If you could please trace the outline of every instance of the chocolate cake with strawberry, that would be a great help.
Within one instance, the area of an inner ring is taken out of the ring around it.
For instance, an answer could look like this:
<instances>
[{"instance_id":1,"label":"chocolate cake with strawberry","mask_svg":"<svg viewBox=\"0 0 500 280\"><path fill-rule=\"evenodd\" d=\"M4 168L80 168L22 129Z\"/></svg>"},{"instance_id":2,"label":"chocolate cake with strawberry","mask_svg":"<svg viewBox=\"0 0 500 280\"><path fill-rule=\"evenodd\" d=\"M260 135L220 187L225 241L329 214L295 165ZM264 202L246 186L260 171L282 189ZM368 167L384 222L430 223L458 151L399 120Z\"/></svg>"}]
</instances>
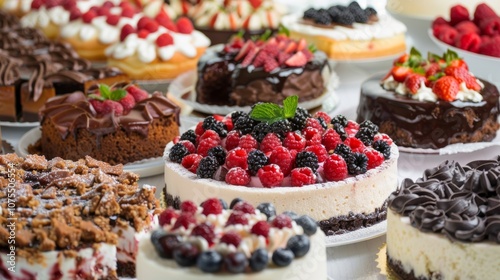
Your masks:
<instances>
[{"instance_id":1,"label":"chocolate cake with strawberry","mask_svg":"<svg viewBox=\"0 0 500 280\"><path fill-rule=\"evenodd\" d=\"M198 78L196 86L196 101L201 104L239 106L250 106L258 102L269 102L280 103L288 96L297 95L300 102L315 99L324 94L327 83L329 79L330 71L325 53L315 50L314 46L308 46L305 40L293 40L288 37L287 30L283 28L277 35L271 36L271 31L267 32L258 39L246 40L240 36L236 36L220 50L214 49L208 51L202 56L198 65Z\"/></svg>"},{"instance_id":2,"label":"chocolate cake with strawberry","mask_svg":"<svg viewBox=\"0 0 500 280\"><path fill-rule=\"evenodd\" d=\"M466 62L459 58L457 54L449 50L441 56L429 54L428 58L424 58L417 50L413 49L410 53L402 56L395 61L392 69L384 76L375 76L362 83L360 101L357 111L357 122L369 120L376 124L380 127L380 131L387 134L400 146L415 148L440 149L451 144L490 141L495 137L499 126L498 120L499 108L499 91L493 84L475 77L469 70Z\"/></svg>"},{"instance_id":3,"label":"chocolate cake with strawberry","mask_svg":"<svg viewBox=\"0 0 500 280\"><path fill-rule=\"evenodd\" d=\"M80 91L50 99L40 110L41 128L41 138L33 148L48 158L60 157L66 159L77 160L87 155L112 164L122 164L161 156L163 150L166 144L179 134L179 116L180 108L175 104L158 92L150 94L135 85L129 84L121 84L110 87L102 84L97 88L91 90L88 96Z\"/></svg>"}]
</instances>

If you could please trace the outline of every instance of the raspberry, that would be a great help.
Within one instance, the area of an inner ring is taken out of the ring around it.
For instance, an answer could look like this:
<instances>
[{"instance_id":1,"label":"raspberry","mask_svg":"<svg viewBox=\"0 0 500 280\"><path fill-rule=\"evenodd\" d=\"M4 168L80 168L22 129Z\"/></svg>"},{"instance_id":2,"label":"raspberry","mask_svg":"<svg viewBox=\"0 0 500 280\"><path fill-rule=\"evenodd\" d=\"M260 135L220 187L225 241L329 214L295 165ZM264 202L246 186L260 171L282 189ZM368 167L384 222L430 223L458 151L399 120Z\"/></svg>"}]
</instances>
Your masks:
<instances>
[{"instance_id":1,"label":"raspberry","mask_svg":"<svg viewBox=\"0 0 500 280\"><path fill-rule=\"evenodd\" d=\"M218 165L217 160L213 157L205 157L200 160L196 173L199 178L203 178L212 179L219 166Z\"/></svg>"},{"instance_id":2,"label":"raspberry","mask_svg":"<svg viewBox=\"0 0 500 280\"><path fill-rule=\"evenodd\" d=\"M144 29L140 29L142 30L139 30L137 34L138 38L142 38L143 39L147 38L150 33L150 32Z\"/></svg>"},{"instance_id":3,"label":"raspberry","mask_svg":"<svg viewBox=\"0 0 500 280\"><path fill-rule=\"evenodd\" d=\"M200 144L202 141L206 139L210 139L214 140L218 143L221 143L221 139L218 133L213 130L205 130L201 136L200 136L199 140Z\"/></svg>"},{"instance_id":4,"label":"raspberry","mask_svg":"<svg viewBox=\"0 0 500 280\"><path fill-rule=\"evenodd\" d=\"M284 176L279 166L275 164L270 164L265 166L264 166L258 171L257 175L259 178L263 186L268 188L276 186L280 186L283 180Z\"/></svg>"},{"instance_id":5,"label":"raspberry","mask_svg":"<svg viewBox=\"0 0 500 280\"><path fill-rule=\"evenodd\" d=\"M242 148L238 147L228 152L226 158L226 164L227 168L240 167L245 170L248 169L248 165L247 160L248 156L247 151Z\"/></svg>"},{"instance_id":6,"label":"raspberry","mask_svg":"<svg viewBox=\"0 0 500 280\"><path fill-rule=\"evenodd\" d=\"M322 111L319 111L314 114L315 119L316 118L322 118L325 122L326 124L331 123L331 118L327 113Z\"/></svg>"},{"instance_id":7,"label":"raspberry","mask_svg":"<svg viewBox=\"0 0 500 280\"><path fill-rule=\"evenodd\" d=\"M251 133L251 134L258 142L262 142L262 141L267 134L271 131L271 129L268 123L264 122L261 122L254 127Z\"/></svg>"},{"instance_id":8,"label":"raspberry","mask_svg":"<svg viewBox=\"0 0 500 280\"><path fill-rule=\"evenodd\" d=\"M84 13L83 13L82 17L82 21L85 23L91 23L93 19L97 16L97 13L92 10L90 10L88 11Z\"/></svg>"},{"instance_id":9,"label":"raspberry","mask_svg":"<svg viewBox=\"0 0 500 280\"><path fill-rule=\"evenodd\" d=\"M169 154L169 158L172 162L181 163L183 158L187 155L189 154L188 148L186 148L183 144L179 142L180 143L175 144L170 150Z\"/></svg>"},{"instance_id":10,"label":"raspberry","mask_svg":"<svg viewBox=\"0 0 500 280\"><path fill-rule=\"evenodd\" d=\"M191 232L191 236L199 236L203 238L208 242L210 247L214 242L213 241L215 237L215 235L214 230L212 225L205 223L203 223L196 226L195 226Z\"/></svg>"},{"instance_id":11,"label":"raspberry","mask_svg":"<svg viewBox=\"0 0 500 280\"><path fill-rule=\"evenodd\" d=\"M156 21L152 20L148 22L147 22L143 28L151 33L158 31L159 27L159 25Z\"/></svg>"},{"instance_id":12,"label":"raspberry","mask_svg":"<svg viewBox=\"0 0 500 280\"><path fill-rule=\"evenodd\" d=\"M383 163L384 159L384 156L379 152L375 150L370 148L365 150L364 153L367 157L368 158L368 162L367 169L369 170L375 168L379 166Z\"/></svg>"},{"instance_id":13,"label":"raspberry","mask_svg":"<svg viewBox=\"0 0 500 280\"><path fill-rule=\"evenodd\" d=\"M258 148L258 143L251 134L245 134L247 135L243 135L239 140L238 147L239 147L249 152L253 150Z\"/></svg>"},{"instance_id":14,"label":"raspberry","mask_svg":"<svg viewBox=\"0 0 500 280\"><path fill-rule=\"evenodd\" d=\"M498 16L493 9L486 4L482 3L477 5L475 10L474 13L474 18L473 20L475 24L479 26L483 20L490 18L494 18L498 17Z\"/></svg>"},{"instance_id":15,"label":"raspberry","mask_svg":"<svg viewBox=\"0 0 500 280\"><path fill-rule=\"evenodd\" d=\"M368 159L366 155L362 153L358 153L356 152L352 154L352 156L347 160L346 161L347 165L349 174L356 175L363 174L367 172Z\"/></svg>"},{"instance_id":16,"label":"raspberry","mask_svg":"<svg viewBox=\"0 0 500 280\"><path fill-rule=\"evenodd\" d=\"M202 141L201 140L197 148L197 153L204 157L205 157L208 155L208 151L213 148L219 145L221 143L216 140L211 138L210 138Z\"/></svg>"},{"instance_id":17,"label":"raspberry","mask_svg":"<svg viewBox=\"0 0 500 280\"><path fill-rule=\"evenodd\" d=\"M82 14L80 10L77 8L75 7L70 10L70 21L72 21L76 20L80 18Z\"/></svg>"},{"instance_id":18,"label":"raspberry","mask_svg":"<svg viewBox=\"0 0 500 280\"><path fill-rule=\"evenodd\" d=\"M300 151L304 149L306 145L306 139L302 137L299 133L295 132L288 132L285 136L285 138L283 142L283 146L290 150L295 150Z\"/></svg>"},{"instance_id":19,"label":"raspberry","mask_svg":"<svg viewBox=\"0 0 500 280\"><path fill-rule=\"evenodd\" d=\"M314 184L316 180L314 173L309 167L302 167L298 168L294 168L291 172L291 185L301 187L299 186Z\"/></svg>"},{"instance_id":20,"label":"raspberry","mask_svg":"<svg viewBox=\"0 0 500 280\"><path fill-rule=\"evenodd\" d=\"M437 18L433 21L431 26L432 26L433 29L436 26L446 24L444 25L449 25L449 22L447 21L442 17L439 17Z\"/></svg>"},{"instance_id":21,"label":"raspberry","mask_svg":"<svg viewBox=\"0 0 500 280\"><path fill-rule=\"evenodd\" d=\"M89 99L89 102L92 106L96 112L97 114L101 115L103 110L103 102L99 100L95 99Z\"/></svg>"},{"instance_id":22,"label":"raspberry","mask_svg":"<svg viewBox=\"0 0 500 280\"><path fill-rule=\"evenodd\" d=\"M326 150L329 151L333 151L336 147L338 144L342 143L341 137L339 135L334 129L330 128L328 128L325 132L322 137L322 143Z\"/></svg>"},{"instance_id":23,"label":"raspberry","mask_svg":"<svg viewBox=\"0 0 500 280\"><path fill-rule=\"evenodd\" d=\"M45 1L43 0L33 0L31 4L31 9L36 10L40 9L43 4L45 4Z\"/></svg>"},{"instance_id":24,"label":"raspberry","mask_svg":"<svg viewBox=\"0 0 500 280\"><path fill-rule=\"evenodd\" d=\"M123 115L123 107L119 102L111 100L104 100L102 104L102 112L100 112L104 115L111 114L109 113L113 112L115 116L119 116Z\"/></svg>"},{"instance_id":25,"label":"raspberry","mask_svg":"<svg viewBox=\"0 0 500 280\"><path fill-rule=\"evenodd\" d=\"M149 97L149 94L144 90L134 85L131 85L126 88L127 92L133 96L136 102L139 102Z\"/></svg>"},{"instance_id":26,"label":"raspberry","mask_svg":"<svg viewBox=\"0 0 500 280\"><path fill-rule=\"evenodd\" d=\"M193 32L194 28L192 23L189 19L185 17L182 17L177 20L176 24L178 32L184 34L190 34Z\"/></svg>"},{"instance_id":27,"label":"raspberry","mask_svg":"<svg viewBox=\"0 0 500 280\"><path fill-rule=\"evenodd\" d=\"M248 155L247 161L248 163L248 169L250 173L252 176L256 175L259 169L265 165L267 165L269 161L267 157L262 151L258 150L252 150Z\"/></svg>"},{"instance_id":28,"label":"raspberry","mask_svg":"<svg viewBox=\"0 0 500 280\"><path fill-rule=\"evenodd\" d=\"M500 18L496 17L494 18L484 19L480 24L479 26L481 31L481 34L484 35L492 37L500 35Z\"/></svg>"},{"instance_id":29,"label":"raspberry","mask_svg":"<svg viewBox=\"0 0 500 280\"><path fill-rule=\"evenodd\" d=\"M265 221L258 221L253 225L251 229L251 233L256 235L261 236L268 237L270 228L270 225Z\"/></svg>"},{"instance_id":30,"label":"raspberry","mask_svg":"<svg viewBox=\"0 0 500 280\"><path fill-rule=\"evenodd\" d=\"M350 137L352 137L357 133L360 128L360 125L357 123L353 121L348 121L347 126L346 124L345 130L346 134ZM341 136L342 138L342 135Z\"/></svg>"},{"instance_id":31,"label":"raspberry","mask_svg":"<svg viewBox=\"0 0 500 280\"><path fill-rule=\"evenodd\" d=\"M209 150L207 155L210 156L214 157L217 161L219 165L219 166L224 164L225 163L226 153L222 147L223 146L218 146L214 147Z\"/></svg>"},{"instance_id":32,"label":"raspberry","mask_svg":"<svg viewBox=\"0 0 500 280\"><path fill-rule=\"evenodd\" d=\"M310 127L318 130L318 132L322 134L324 131L325 130L323 126L321 125L319 120L315 118L308 118L306 122L306 128Z\"/></svg>"},{"instance_id":33,"label":"raspberry","mask_svg":"<svg viewBox=\"0 0 500 280\"><path fill-rule=\"evenodd\" d=\"M106 20L106 24L107 22L109 25L116 26L118 23L120 19L120 16L111 14L110 16L109 14Z\"/></svg>"},{"instance_id":34,"label":"raspberry","mask_svg":"<svg viewBox=\"0 0 500 280\"><path fill-rule=\"evenodd\" d=\"M189 154L183 158L181 163L183 167L187 169L191 172L196 174L199 164L203 156L202 156L198 154Z\"/></svg>"},{"instance_id":35,"label":"raspberry","mask_svg":"<svg viewBox=\"0 0 500 280\"><path fill-rule=\"evenodd\" d=\"M106 16L110 15L110 7L105 6L101 6L97 11L97 15L100 16Z\"/></svg>"},{"instance_id":36,"label":"raspberry","mask_svg":"<svg viewBox=\"0 0 500 280\"><path fill-rule=\"evenodd\" d=\"M202 214L203 214L207 216L210 214L218 215L218 214L222 213L223 208L221 203L219 199L215 198L211 198L206 200L205 200L202 205L203 209Z\"/></svg>"},{"instance_id":37,"label":"raspberry","mask_svg":"<svg viewBox=\"0 0 500 280\"><path fill-rule=\"evenodd\" d=\"M129 24L125 24L122 28L120 34L120 41L124 41L128 35L129 35L136 32L136 30Z\"/></svg>"},{"instance_id":38,"label":"raspberry","mask_svg":"<svg viewBox=\"0 0 500 280\"><path fill-rule=\"evenodd\" d=\"M191 213L194 214L197 212L198 208L198 206L193 202L189 200L185 201L183 201L180 206L180 210L183 212Z\"/></svg>"},{"instance_id":39,"label":"raspberry","mask_svg":"<svg viewBox=\"0 0 500 280\"><path fill-rule=\"evenodd\" d=\"M318 129L311 127L306 127L302 132L303 135L306 139L306 146L310 146L314 145L321 144L321 139L322 141L321 135Z\"/></svg>"},{"instance_id":40,"label":"raspberry","mask_svg":"<svg viewBox=\"0 0 500 280\"><path fill-rule=\"evenodd\" d=\"M264 152L265 153L271 152L277 148L282 146L282 143L279 137L274 133L268 133L261 142L260 146L260 150Z\"/></svg>"},{"instance_id":41,"label":"raspberry","mask_svg":"<svg viewBox=\"0 0 500 280\"><path fill-rule=\"evenodd\" d=\"M228 115L222 119L221 122L226 126L227 130L228 131L232 131L234 126L232 120L231 116L229 115Z\"/></svg>"},{"instance_id":42,"label":"raspberry","mask_svg":"<svg viewBox=\"0 0 500 280\"><path fill-rule=\"evenodd\" d=\"M250 176L246 170L240 167L234 167L230 169L229 170L225 177L225 182L229 184L236 185L245 186L249 184L251 180Z\"/></svg>"},{"instance_id":43,"label":"raspberry","mask_svg":"<svg viewBox=\"0 0 500 280\"><path fill-rule=\"evenodd\" d=\"M237 232L231 231L230 232L226 232L220 239L220 241L221 243L230 244L236 247L237 248L241 242L242 240L240 236Z\"/></svg>"},{"instance_id":44,"label":"raspberry","mask_svg":"<svg viewBox=\"0 0 500 280\"><path fill-rule=\"evenodd\" d=\"M284 214L279 214L281 215L277 215L273 220L272 219L271 226L279 229L288 228L292 228L292 220L289 216Z\"/></svg>"},{"instance_id":45,"label":"raspberry","mask_svg":"<svg viewBox=\"0 0 500 280\"><path fill-rule=\"evenodd\" d=\"M460 34L475 33L480 34L480 30L478 26L476 25L471 21L463 21L456 25L455 28Z\"/></svg>"},{"instance_id":46,"label":"raspberry","mask_svg":"<svg viewBox=\"0 0 500 280\"><path fill-rule=\"evenodd\" d=\"M233 212L232 212L230 216L228 218L226 224L226 226L233 225L241 224L242 225L246 225L248 224L248 220L244 214L244 213L237 211Z\"/></svg>"},{"instance_id":47,"label":"raspberry","mask_svg":"<svg viewBox=\"0 0 500 280\"><path fill-rule=\"evenodd\" d=\"M173 230L174 230L181 227L181 226L185 228L186 229L188 229L190 224L195 224L196 222L196 220L193 214L189 213L185 212L187 213L181 213L177 219L172 229Z\"/></svg>"},{"instance_id":48,"label":"raspberry","mask_svg":"<svg viewBox=\"0 0 500 280\"><path fill-rule=\"evenodd\" d=\"M189 141L194 144L196 144L196 138L197 138L195 133L194 130L190 129L189 129L181 135L180 140L185 140Z\"/></svg>"},{"instance_id":49,"label":"raspberry","mask_svg":"<svg viewBox=\"0 0 500 280\"><path fill-rule=\"evenodd\" d=\"M176 219L180 216L179 215L172 207L170 207L161 212L160 214L158 218L158 219L160 226L169 225L171 224L172 219Z\"/></svg>"},{"instance_id":50,"label":"raspberry","mask_svg":"<svg viewBox=\"0 0 500 280\"><path fill-rule=\"evenodd\" d=\"M240 132L237 130L233 130L229 132L225 140L225 147L227 151L229 151L237 147L238 147L240 138Z\"/></svg>"},{"instance_id":51,"label":"raspberry","mask_svg":"<svg viewBox=\"0 0 500 280\"><path fill-rule=\"evenodd\" d=\"M278 165L285 176L289 174L293 166L292 157L288 149L284 147L278 147L272 152L270 157L269 159L269 163Z\"/></svg>"},{"instance_id":52,"label":"raspberry","mask_svg":"<svg viewBox=\"0 0 500 280\"><path fill-rule=\"evenodd\" d=\"M170 45L173 45L174 41L172 36L171 35L167 33L164 33L157 37L156 42L156 43L158 47L162 47Z\"/></svg>"},{"instance_id":53,"label":"raspberry","mask_svg":"<svg viewBox=\"0 0 500 280\"><path fill-rule=\"evenodd\" d=\"M374 142L373 141L372 148L378 151L383 155L385 159L389 159L391 154L391 148L387 141L382 140L378 140Z\"/></svg>"},{"instance_id":54,"label":"raspberry","mask_svg":"<svg viewBox=\"0 0 500 280\"><path fill-rule=\"evenodd\" d=\"M205 131L205 129L203 127L203 122L199 122L196 127L195 130L195 134L199 136L201 136Z\"/></svg>"},{"instance_id":55,"label":"raspberry","mask_svg":"<svg viewBox=\"0 0 500 280\"><path fill-rule=\"evenodd\" d=\"M348 172L347 165L345 161L340 155L336 154L332 154L325 162L323 167L326 180L331 181L339 181L344 179L348 177Z\"/></svg>"},{"instance_id":56,"label":"raspberry","mask_svg":"<svg viewBox=\"0 0 500 280\"><path fill-rule=\"evenodd\" d=\"M234 211L241 211L242 213L251 214L255 214L255 209L252 205L245 201L241 201L234 205L233 210Z\"/></svg>"},{"instance_id":57,"label":"raspberry","mask_svg":"<svg viewBox=\"0 0 500 280\"><path fill-rule=\"evenodd\" d=\"M324 162L328 156L328 152L324 146L322 145L313 145L305 148L304 151L311 152L313 152L316 156L318 160L319 163Z\"/></svg>"},{"instance_id":58,"label":"raspberry","mask_svg":"<svg viewBox=\"0 0 500 280\"><path fill-rule=\"evenodd\" d=\"M497 36L495 37L489 41L486 42L480 47L479 52L481 54L487 55L495 57L500 57L500 36Z\"/></svg>"},{"instance_id":59,"label":"raspberry","mask_svg":"<svg viewBox=\"0 0 500 280\"><path fill-rule=\"evenodd\" d=\"M358 139L353 137L348 137L343 143L351 148L352 152L363 152L366 148L366 147L361 140Z\"/></svg>"},{"instance_id":60,"label":"raspberry","mask_svg":"<svg viewBox=\"0 0 500 280\"><path fill-rule=\"evenodd\" d=\"M189 153L191 154L196 152L196 148L192 142L185 140L181 140L177 143L179 143L186 147Z\"/></svg>"},{"instance_id":61,"label":"raspberry","mask_svg":"<svg viewBox=\"0 0 500 280\"><path fill-rule=\"evenodd\" d=\"M457 30L452 27L445 25L440 25L435 28L433 32L436 37L447 44L453 45L456 38L458 34Z\"/></svg>"},{"instance_id":62,"label":"raspberry","mask_svg":"<svg viewBox=\"0 0 500 280\"><path fill-rule=\"evenodd\" d=\"M318 159L315 153L307 151L302 151L297 154L295 161L295 166L299 168L302 167L309 167L315 173L319 166L318 162Z\"/></svg>"},{"instance_id":63,"label":"raspberry","mask_svg":"<svg viewBox=\"0 0 500 280\"><path fill-rule=\"evenodd\" d=\"M463 21L469 20L469 12L466 7L465 7L461 5L456 5L450 8L450 24L454 26L459 23Z\"/></svg>"}]
</instances>

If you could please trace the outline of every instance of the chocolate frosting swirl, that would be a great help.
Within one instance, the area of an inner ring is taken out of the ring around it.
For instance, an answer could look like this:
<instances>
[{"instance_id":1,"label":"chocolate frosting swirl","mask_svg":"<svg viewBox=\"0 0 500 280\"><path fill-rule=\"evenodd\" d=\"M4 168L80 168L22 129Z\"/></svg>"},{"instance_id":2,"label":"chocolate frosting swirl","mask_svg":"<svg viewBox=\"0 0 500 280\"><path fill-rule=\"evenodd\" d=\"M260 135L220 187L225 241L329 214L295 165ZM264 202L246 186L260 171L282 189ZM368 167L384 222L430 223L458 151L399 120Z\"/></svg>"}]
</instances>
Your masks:
<instances>
[{"instance_id":1,"label":"chocolate frosting swirl","mask_svg":"<svg viewBox=\"0 0 500 280\"><path fill-rule=\"evenodd\" d=\"M478 242L490 240L500 244L500 157L494 160L473 161L463 167L455 161L447 161L436 167L425 171L422 177L414 182L410 179L405 179L397 190L390 195L388 203L390 209L401 215L409 217L411 225L424 232L433 232L443 234L452 240L456 240L464 242Z\"/></svg>"},{"instance_id":2,"label":"chocolate frosting swirl","mask_svg":"<svg viewBox=\"0 0 500 280\"><path fill-rule=\"evenodd\" d=\"M18 80L20 75L19 68L19 67L21 63L19 60L9 57L6 53L2 52L0 54L0 85L7 86L12 85Z\"/></svg>"}]
</instances>

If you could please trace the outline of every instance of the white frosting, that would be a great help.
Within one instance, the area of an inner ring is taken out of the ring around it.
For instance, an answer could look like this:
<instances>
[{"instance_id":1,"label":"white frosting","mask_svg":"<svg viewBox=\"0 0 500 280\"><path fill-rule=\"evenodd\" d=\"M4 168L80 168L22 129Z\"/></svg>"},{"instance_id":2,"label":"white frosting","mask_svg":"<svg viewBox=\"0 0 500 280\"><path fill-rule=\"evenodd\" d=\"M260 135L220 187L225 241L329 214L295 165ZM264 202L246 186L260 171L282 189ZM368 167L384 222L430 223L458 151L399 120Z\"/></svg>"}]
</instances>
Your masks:
<instances>
[{"instance_id":1,"label":"white frosting","mask_svg":"<svg viewBox=\"0 0 500 280\"><path fill-rule=\"evenodd\" d=\"M401 216L388 209L387 218L387 253L390 258L401 262L404 270L409 273L412 269L417 278L433 279L431 272L437 272L441 275L443 280L450 279L497 279L500 274L500 246L495 243L486 241L479 243L465 243L457 241L451 241L444 235L432 233L425 233L411 226L409 222L409 218Z\"/></svg>"},{"instance_id":2,"label":"white frosting","mask_svg":"<svg viewBox=\"0 0 500 280\"><path fill-rule=\"evenodd\" d=\"M395 36L406 32L406 26L389 15L378 15L379 19L378 21L372 24L368 24L354 23L352 28L337 26L330 28L323 28L301 23L302 18L302 14L294 14L283 17L282 24L292 31L315 36L323 36L337 40L365 40L387 38Z\"/></svg>"},{"instance_id":3,"label":"white frosting","mask_svg":"<svg viewBox=\"0 0 500 280\"><path fill-rule=\"evenodd\" d=\"M5 0L2 4L2 9L12 12L15 12L20 11L24 13L28 12L31 8L31 6L32 0Z\"/></svg>"}]
</instances>

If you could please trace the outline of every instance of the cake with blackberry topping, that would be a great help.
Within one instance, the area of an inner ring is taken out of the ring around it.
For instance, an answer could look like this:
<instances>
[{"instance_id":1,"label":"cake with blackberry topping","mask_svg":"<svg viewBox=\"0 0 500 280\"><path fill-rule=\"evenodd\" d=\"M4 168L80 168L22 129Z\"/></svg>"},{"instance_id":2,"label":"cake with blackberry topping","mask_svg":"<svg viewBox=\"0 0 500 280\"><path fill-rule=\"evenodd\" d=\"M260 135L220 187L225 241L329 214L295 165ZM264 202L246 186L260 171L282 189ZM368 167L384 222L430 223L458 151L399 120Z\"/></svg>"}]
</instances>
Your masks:
<instances>
[{"instance_id":1,"label":"cake with blackberry topping","mask_svg":"<svg viewBox=\"0 0 500 280\"><path fill-rule=\"evenodd\" d=\"M175 280L216 278L239 279L290 279L295 277L299 279L326 279L326 255L323 231L317 229L316 221L307 216L292 217L285 214L279 214L271 203L262 203L255 207L251 204L240 199L233 200L229 208L225 201L215 198L208 198L199 206L191 200L182 201L179 211L169 207L159 215L159 228L151 232L150 237L140 240L137 264L137 280L171 279Z\"/></svg>"},{"instance_id":2,"label":"cake with blackberry topping","mask_svg":"<svg viewBox=\"0 0 500 280\"><path fill-rule=\"evenodd\" d=\"M209 50L202 56L198 65L198 77L195 88L197 102L201 104L237 106L250 106L258 102L268 102L281 103L287 96L298 95L300 102L316 99L324 94L330 77L330 71L325 54L321 51L317 51L304 40L293 40L288 37L286 28L273 36L270 30L259 38L246 40L239 35L235 36L221 49L214 48Z\"/></svg>"},{"instance_id":3,"label":"cake with blackberry topping","mask_svg":"<svg viewBox=\"0 0 500 280\"><path fill-rule=\"evenodd\" d=\"M400 53L403 53L406 49L405 37L406 29L405 25L386 14L382 15L378 14L376 10L371 7L361 8L357 2L353 1L348 6L340 5L336 5L326 8L317 9L313 8L308 9L302 14L294 14L286 16L282 19L282 24L289 29L292 38L305 39L309 42L315 44L318 49L326 53L329 58L336 60L350 60L374 58L389 56Z\"/></svg>"},{"instance_id":4,"label":"cake with blackberry topping","mask_svg":"<svg viewBox=\"0 0 500 280\"><path fill-rule=\"evenodd\" d=\"M156 225L159 212L159 204L155 196L155 187L147 185L139 186L137 174L123 171L122 165L112 166L89 157L75 161L64 160L60 158L46 160L43 156L31 155L21 158L14 154L0 155L0 260L0 273L2 279L10 280L27 279L115 279L119 276L134 277L138 240ZM11 205L12 197L16 197L15 210ZM14 235L15 245L11 240ZM15 256L13 263L11 254Z\"/></svg>"},{"instance_id":5,"label":"cake with blackberry topping","mask_svg":"<svg viewBox=\"0 0 500 280\"><path fill-rule=\"evenodd\" d=\"M216 196L228 201L239 197L253 204L269 201L280 211L290 210L302 215L308 215L317 220L322 230L328 235L343 233L370 226L385 219L386 209L385 200L397 186L397 167L398 149L387 135L378 133L378 127L368 121L359 124L340 115L331 118L325 112L319 112L312 116L303 108L297 108L297 96L286 98L283 107L270 103L256 104L249 114L240 111L224 116L207 117L193 129L189 130L167 146L165 152L165 173L167 206L179 207L179 201L190 199L199 204L210 196Z\"/></svg>"},{"instance_id":6,"label":"cake with blackberry topping","mask_svg":"<svg viewBox=\"0 0 500 280\"><path fill-rule=\"evenodd\" d=\"M431 53L426 59L415 48L408 53L395 60L394 64L390 71L384 76L377 75L370 78L362 84L361 89L360 100L357 111L357 122L369 120L380 127L380 131L389 135L398 146L414 148L439 149L455 143L466 143L490 141L495 138L499 126L498 119L500 105L498 89L492 84L474 76L469 70L466 62L460 58L453 51L449 50L441 56Z\"/></svg>"},{"instance_id":7,"label":"cake with blackberry topping","mask_svg":"<svg viewBox=\"0 0 500 280\"><path fill-rule=\"evenodd\" d=\"M473 161L463 165L453 161L446 161L438 166L426 170L421 177L415 181L408 179L404 180L398 190L391 194L388 203L389 207L387 222L387 264L391 272L404 279L497 279L500 272L500 260L496 257L500 252L499 224L500 216L500 199L498 189L498 176L500 168L500 156L495 159Z\"/></svg>"}]
</instances>

